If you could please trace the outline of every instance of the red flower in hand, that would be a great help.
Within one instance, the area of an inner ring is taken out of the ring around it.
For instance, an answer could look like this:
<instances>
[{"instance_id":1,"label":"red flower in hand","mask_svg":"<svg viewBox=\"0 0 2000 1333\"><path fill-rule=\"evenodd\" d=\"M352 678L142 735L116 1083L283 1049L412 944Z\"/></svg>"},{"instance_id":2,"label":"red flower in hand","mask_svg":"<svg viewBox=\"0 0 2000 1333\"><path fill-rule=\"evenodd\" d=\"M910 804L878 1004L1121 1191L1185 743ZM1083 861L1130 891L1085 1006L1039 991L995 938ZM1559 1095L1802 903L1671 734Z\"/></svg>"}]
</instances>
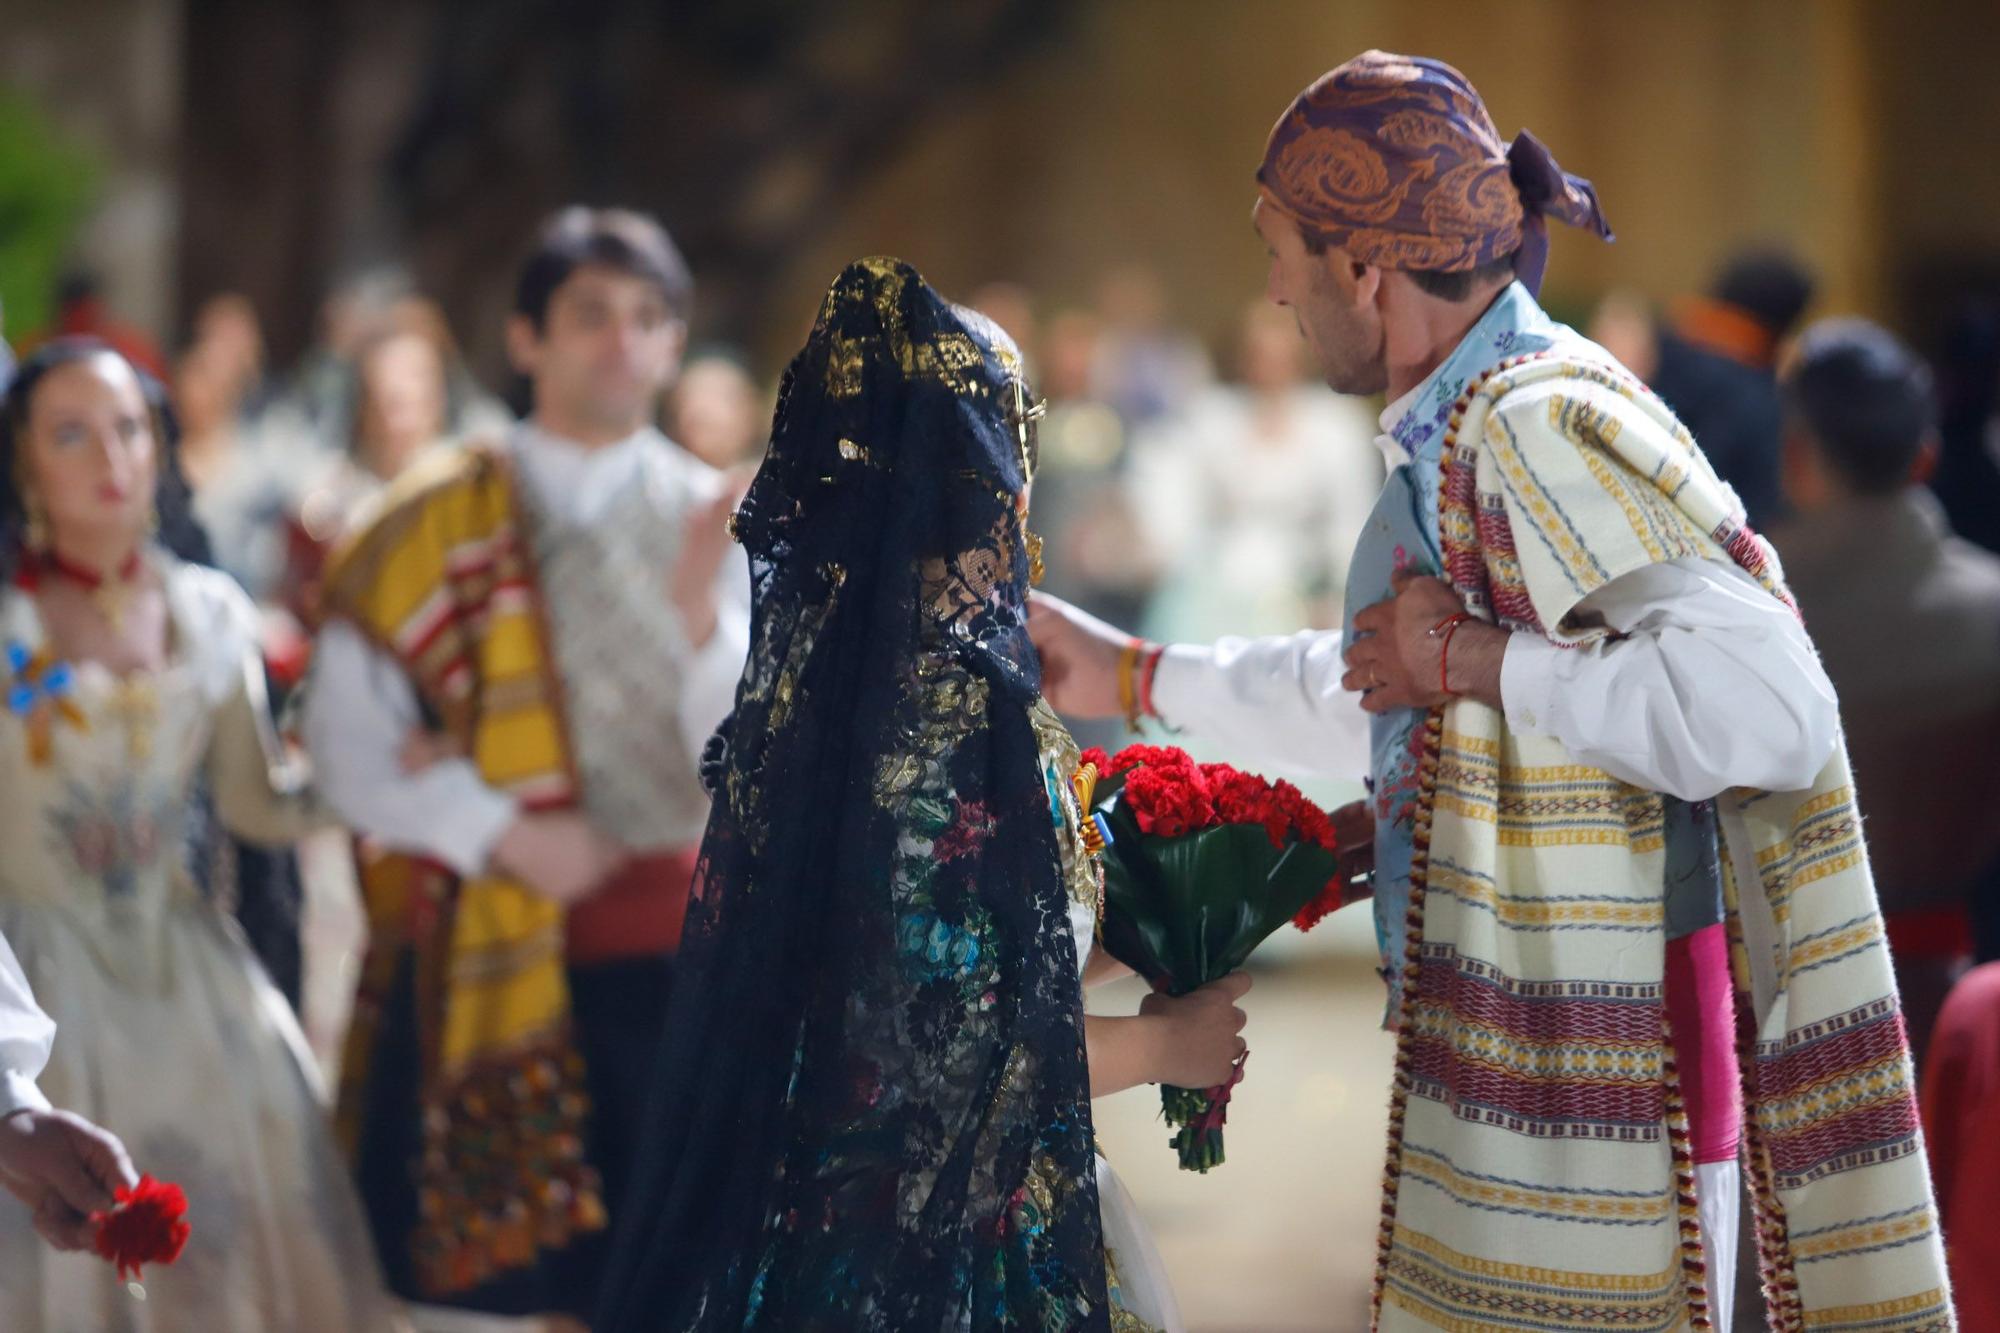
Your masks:
<instances>
[{"instance_id":1,"label":"red flower in hand","mask_svg":"<svg viewBox=\"0 0 2000 1333\"><path fill-rule=\"evenodd\" d=\"M96 1253L116 1265L121 1279L139 1280L145 1263L171 1264L179 1257L191 1234L191 1225L184 1220L187 1206L185 1194L179 1186L156 1181L148 1174L133 1188L120 1188L116 1193L117 1206L110 1211L93 1214L92 1221L97 1228Z\"/></svg>"}]
</instances>

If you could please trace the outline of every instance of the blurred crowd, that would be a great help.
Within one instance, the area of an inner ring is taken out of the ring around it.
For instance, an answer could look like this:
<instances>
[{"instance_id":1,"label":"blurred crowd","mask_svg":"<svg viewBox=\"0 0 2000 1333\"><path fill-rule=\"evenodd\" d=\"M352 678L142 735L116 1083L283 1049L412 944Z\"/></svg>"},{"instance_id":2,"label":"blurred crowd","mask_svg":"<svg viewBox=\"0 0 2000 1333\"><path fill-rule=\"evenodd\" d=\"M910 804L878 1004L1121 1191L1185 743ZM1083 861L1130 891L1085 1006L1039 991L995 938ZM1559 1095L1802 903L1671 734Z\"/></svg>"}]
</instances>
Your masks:
<instances>
[{"instance_id":1,"label":"blurred crowd","mask_svg":"<svg viewBox=\"0 0 2000 1333\"><path fill-rule=\"evenodd\" d=\"M1661 393L1778 547L1839 691L1870 811L1872 843L1920 1042L1947 986L1970 959L2000 957L2000 836L1967 832L1992 789L1980 762L2000 728L2000 346L1989 321L1969 315L1950 331L1939 376L1891 340L1855 356L1907 400L1900 420L1879 402L1814 403L1807 383L1781 383L1815 299L1812 274L1783 249L1761 247L1730 256L1707 288L1657 308L1629 292L1606 295L1585 329ZM1047 543L1048 591L1157 640L1194 642L1340 625L1346 562L1383 477L1374 403L1334 394L1312 381L1290 312L1256 301L1212 339L1176 321L1167 283L1137 263L1107 271L1086 299L1060 299L999 279L966 295L1018 341L1048 407L1031 521ZM179 454L216 561L264 610L264 651L280 692L304 672L316 576L328 547L393 479L435 447L504 435L514 419L505 395L470 372L445 312L395 271L373 273L333 291L321 306L316 344L291 367L270 365L256 309L231 292L204 301L178 349L118 319L87 275L65 280L52 329L16 331L16 354L51 336L95 335L168 384L183 433ZM677 445L717 469L754 468L766 436L776 385L736 348L696 346L666 398L662 428ZM1938 803L1931 788L1941 779L1964 800ZM279 969L296 997L297 964Z\"/></svg>"}]
</instances>

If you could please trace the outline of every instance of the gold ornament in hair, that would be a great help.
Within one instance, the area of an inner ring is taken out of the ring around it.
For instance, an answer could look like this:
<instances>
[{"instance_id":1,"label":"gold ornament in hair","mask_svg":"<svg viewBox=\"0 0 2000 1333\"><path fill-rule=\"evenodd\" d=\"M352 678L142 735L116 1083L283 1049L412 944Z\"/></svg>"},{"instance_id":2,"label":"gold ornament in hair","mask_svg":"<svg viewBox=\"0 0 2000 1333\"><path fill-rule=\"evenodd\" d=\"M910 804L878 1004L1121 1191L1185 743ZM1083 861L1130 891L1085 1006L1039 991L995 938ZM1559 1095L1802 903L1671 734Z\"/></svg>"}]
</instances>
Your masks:
<instances>
[{"instance_id":1,"label":"gold ornament in hair","mask_svg":"<svg viewBox=\"0 0 2000 1333\"><path fill-rule=\"evenodd\" d=\"M50 536L46 511L41 498L29 479L27 462L23 454L17 453L14 460L13 483L20 502L23 518L22 542L28 550L38 552L46 550L49 544Z\"/></svg>"},{"instance_id":2,"label":"gold ornament in hair","mask_svg":"<svg viewBox=\"0 0 2000 1333\"><path fill-rule=\"evenodd\" d=\"M1020 459L1024 480L1033 480L1037 452L1034 426L1047 412L1046 400L1038 400L1032 406L1028 403L1025 383L1019 376L1011 380L1014 403L1012 417L1016 429Z\"/></svg>"}]
</instances>

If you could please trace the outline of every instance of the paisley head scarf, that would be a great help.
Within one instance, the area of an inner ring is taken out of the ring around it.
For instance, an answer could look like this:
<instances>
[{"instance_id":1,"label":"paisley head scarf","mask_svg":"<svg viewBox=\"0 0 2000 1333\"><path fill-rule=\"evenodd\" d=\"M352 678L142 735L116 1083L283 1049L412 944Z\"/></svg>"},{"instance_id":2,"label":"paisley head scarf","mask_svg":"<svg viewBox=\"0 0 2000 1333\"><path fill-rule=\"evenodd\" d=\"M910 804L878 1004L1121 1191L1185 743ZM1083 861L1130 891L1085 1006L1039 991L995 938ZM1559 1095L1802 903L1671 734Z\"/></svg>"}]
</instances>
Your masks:
<instances>
[{"instance_id":1,"label":"paisley head scarf","mask_svg":"<svg viewBox=\"0 0 2000 1333\"><path fill-rule=\"evenodd\" d=\"M1545 219L1549 215L1609 240L1613 237L1590 182L1561 170L1539 140L1525 130L1505 145L1477 92L1458 70L1436 60L1369 51L1328 72L1304 90L1272 129L1258 177L1268 201L1313 235L1341 248L1361 262L1397 270L1464 271L1512 254L1517 277L1534 293L1539 291L1548 249Z\"/></svg>"}]
</instances>

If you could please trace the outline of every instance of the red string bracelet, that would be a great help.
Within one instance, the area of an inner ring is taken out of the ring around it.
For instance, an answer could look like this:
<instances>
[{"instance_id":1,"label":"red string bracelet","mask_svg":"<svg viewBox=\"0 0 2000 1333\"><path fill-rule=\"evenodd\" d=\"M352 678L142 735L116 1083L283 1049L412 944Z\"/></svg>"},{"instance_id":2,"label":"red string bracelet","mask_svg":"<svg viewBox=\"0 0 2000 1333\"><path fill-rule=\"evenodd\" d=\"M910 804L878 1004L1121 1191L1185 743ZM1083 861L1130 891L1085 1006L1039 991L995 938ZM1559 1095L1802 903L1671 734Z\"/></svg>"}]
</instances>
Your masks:
<instances>
[{"instance_id":1,"label":"red string bracelet","mask_svg":"<svg viewBox=\"0 0 2000 1333\"><path fill-rule=\"evenodd\" d=\"M1448 697L1459 697L1457 692L1450 687L1448 681L1448 660L1451 641L1460 626L1474 618L1469 611L1460 610L1440 621L1429 632L1429 636L1435 638L1442 636L1443 640L1440 655L1440 691Z\"/></svg>"}]
</instances>

